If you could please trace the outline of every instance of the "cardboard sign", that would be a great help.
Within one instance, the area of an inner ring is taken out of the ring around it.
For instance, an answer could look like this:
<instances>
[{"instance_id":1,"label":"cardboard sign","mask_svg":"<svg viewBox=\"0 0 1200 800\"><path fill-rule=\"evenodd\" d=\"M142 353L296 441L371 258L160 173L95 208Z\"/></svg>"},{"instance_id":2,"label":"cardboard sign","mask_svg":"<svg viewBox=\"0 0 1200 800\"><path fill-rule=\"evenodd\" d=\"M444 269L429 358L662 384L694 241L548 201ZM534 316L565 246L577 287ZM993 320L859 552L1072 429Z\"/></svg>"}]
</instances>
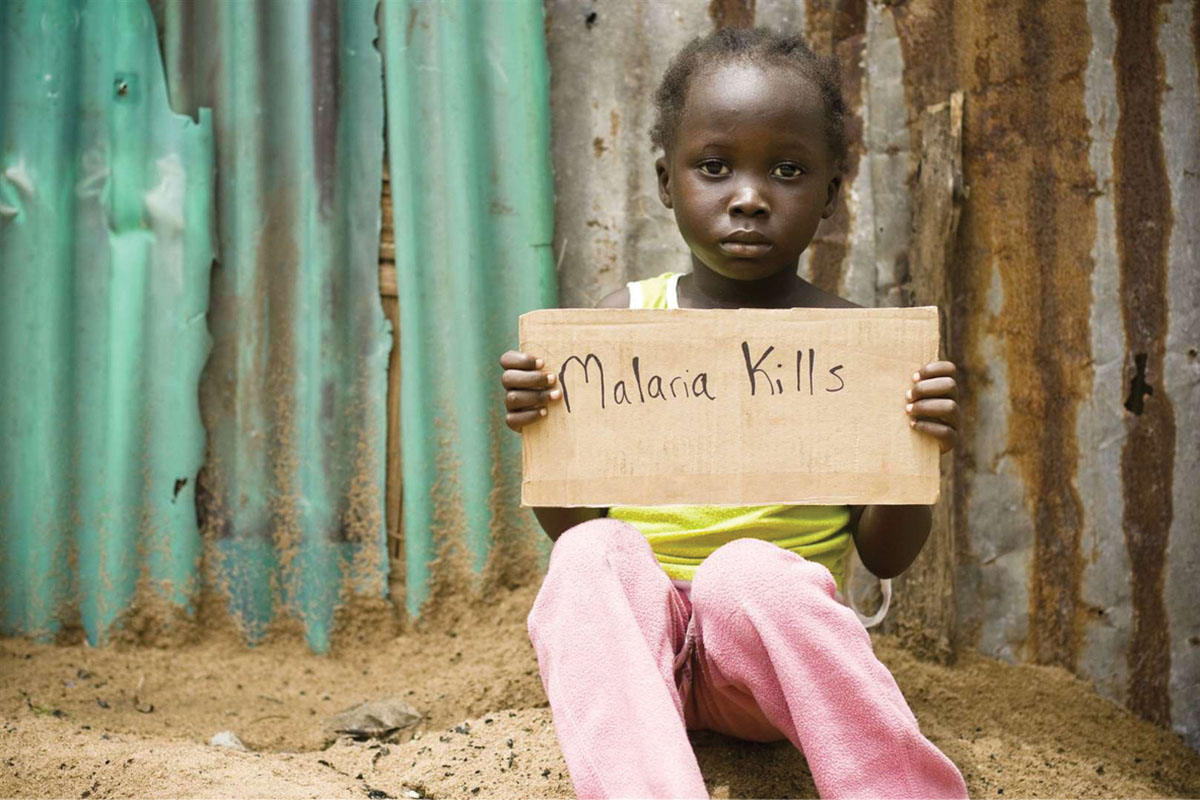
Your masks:
<instances>
[{"instance_id":1,"label":"cardboard sign","mask_svg":"<svg viewBox=\"0 0 1200 800\"><path fill-rule=\"evenodd\" d=\"M898 309L543 310L520 317L520 350L545 360L546 369L557 373L564 397L550 404L548 416L523 429L523 505L539 506L822 504L929 504L937 499L939 483L938 445L931 437L913 432L904 406L914 371L938 357L938 319L936 307Z\"/></svg>"}]
</instances>

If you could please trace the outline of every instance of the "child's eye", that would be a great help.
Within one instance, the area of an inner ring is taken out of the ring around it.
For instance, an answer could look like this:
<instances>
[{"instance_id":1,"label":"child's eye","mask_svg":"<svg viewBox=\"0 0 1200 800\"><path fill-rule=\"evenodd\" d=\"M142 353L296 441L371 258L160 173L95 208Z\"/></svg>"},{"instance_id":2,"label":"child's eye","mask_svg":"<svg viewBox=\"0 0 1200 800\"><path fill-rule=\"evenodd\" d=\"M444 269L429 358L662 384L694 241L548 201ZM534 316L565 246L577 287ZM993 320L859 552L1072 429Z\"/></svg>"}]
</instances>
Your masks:
<instances>
[{"instance_id":1,"label":"child's eye","mask_svg":"<svg viewBox=\"0 0 1200 800\"><path fill-rule=\"evenodd\" d=\"M698 165L699 170L703 173L710 176L728 175L730 171L724 163L718 160L707 160Z\"/></svg>"},{"instance_id":2,"label":"child's eye","mask_svg":"<svg viewBox=\"0 0 1200 800\"><path fill-rule=\"evenodd\" d=\"M783 163L774 167L771 174L776 177L785 178L794 178L799 177L803 174L803 170L799 165L792 163Z\"/></svg>"}]
</instances>

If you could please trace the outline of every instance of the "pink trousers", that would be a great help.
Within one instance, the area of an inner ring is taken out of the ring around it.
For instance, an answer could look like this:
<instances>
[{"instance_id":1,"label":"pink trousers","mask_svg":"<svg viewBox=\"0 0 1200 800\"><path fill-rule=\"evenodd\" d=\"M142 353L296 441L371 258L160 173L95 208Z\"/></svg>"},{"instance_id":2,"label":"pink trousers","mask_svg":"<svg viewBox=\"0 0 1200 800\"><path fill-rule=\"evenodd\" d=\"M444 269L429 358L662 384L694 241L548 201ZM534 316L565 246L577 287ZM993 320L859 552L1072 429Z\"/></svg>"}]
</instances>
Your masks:
<instances>
[{"instance_id":1,"label":"pink trousers","mask_svg":"<svg viewBox=\"0 0 1200 800\"><path fill-rule=\"evenodd\" d=\"M722 546L697 569L689 598L675 588L658 564L645 538L634 528L616 520L600 519L576 526L556 541L547 576L527 621L561 747L578 797L699 798L708 795L685 729L707 729L754 741L789 740L805 754L821 798L964 798L967 790L957 768L923 734L889 671L874 656L868 635L852 611L834 599L835 583L828 569L761 540L743 539Z\"/></svg>"}]
</instances>

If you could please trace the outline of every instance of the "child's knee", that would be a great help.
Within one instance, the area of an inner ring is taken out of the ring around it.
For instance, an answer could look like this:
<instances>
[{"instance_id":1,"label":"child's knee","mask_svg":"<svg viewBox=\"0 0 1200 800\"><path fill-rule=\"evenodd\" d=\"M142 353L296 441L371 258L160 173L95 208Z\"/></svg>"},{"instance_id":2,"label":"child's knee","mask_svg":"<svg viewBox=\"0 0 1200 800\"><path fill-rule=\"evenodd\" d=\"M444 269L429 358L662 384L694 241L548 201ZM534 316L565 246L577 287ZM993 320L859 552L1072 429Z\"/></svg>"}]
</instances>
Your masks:
<instances>
[{"instance_id":1,"label":"child's knee","mask_svg":"<svg viewBox=\"0 0 1200 800\"><path fill-rule=\"evenodd\" d=\"M576 577L593 569L599 564L603 564L613 552L645 551L652 552L644 536L636 529L621 520L601 518L576 525L561 535L555 543L552 550L549 568L550 572L568 571Z\"/></svg>"},{"instance_id":2,"label":"child's knee","mask_svg":"<svg viewBox=\"0 0 1200 800\"><path fill-rule=\"evenodd\" d=\"M527 626L533 638L538 628L555 619L562 620L578 611L582 604L590 603L601 581L610 580L614 574L622 580L644 576L648 570L653 575L660 571L652 551L644 536L635 528L619 520L603 518L579 524L562 534L557 540L552 551L548 570L527 620Z\"/></svg>"}]
</instances>

